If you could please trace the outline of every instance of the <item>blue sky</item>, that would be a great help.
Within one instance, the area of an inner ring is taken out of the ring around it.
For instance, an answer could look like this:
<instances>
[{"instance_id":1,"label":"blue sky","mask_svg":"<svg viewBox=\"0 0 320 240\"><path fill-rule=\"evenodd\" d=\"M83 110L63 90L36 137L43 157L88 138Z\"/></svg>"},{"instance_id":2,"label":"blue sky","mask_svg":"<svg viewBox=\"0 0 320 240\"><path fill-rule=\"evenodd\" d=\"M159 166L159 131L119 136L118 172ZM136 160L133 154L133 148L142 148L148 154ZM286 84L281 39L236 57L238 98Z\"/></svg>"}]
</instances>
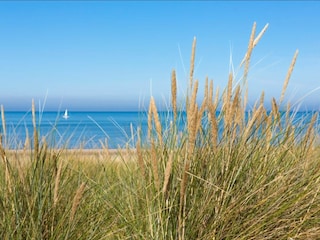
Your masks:
<instances>
[{"instance_id":1,"label":"blue sky","mask_svg":"<svg viewBox=\"0 0 320 240\"><path fill-rule=\"evenodd\" d=\"M245 54L253 22L257 22L257 33L269 22L269 28L262 39L254 50L249 76L249 96L251 102L255 101L264 89L268 98L274 97L279 99L283 82L295 51L299 48L299 55L285 99L294 103L303 98L301 108L320 109L319 91L310 92L320 86L320 1L285 1L281 2L275 1L248 2L234 1L172 2L166 1L152 2L140 1L136 2L86 1L56 1L11 2L0 2L0 103L8 110L29 110L32 98L45 105L45 110L57 110L67 108L71 110L131 110L144 109L151 95L164 105L169 101L171 70L176 68L181 102L187 86L192 42L195 35L197 39L195 78L200 79L200 97L206 76L214 80L214 85L223 88L227 83L231 53L235 70Z\"/></svg>"}]
</instances>

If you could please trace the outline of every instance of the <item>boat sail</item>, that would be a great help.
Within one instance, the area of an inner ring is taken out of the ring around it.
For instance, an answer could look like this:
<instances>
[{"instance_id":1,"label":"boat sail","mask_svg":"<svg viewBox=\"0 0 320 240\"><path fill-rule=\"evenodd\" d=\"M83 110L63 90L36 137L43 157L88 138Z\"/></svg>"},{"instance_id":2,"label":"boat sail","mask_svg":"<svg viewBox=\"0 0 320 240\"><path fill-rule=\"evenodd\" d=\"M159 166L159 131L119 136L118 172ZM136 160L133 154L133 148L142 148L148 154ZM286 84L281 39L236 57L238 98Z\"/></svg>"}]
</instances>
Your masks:
<instances>
[{"instance_id":1,"label":"boat sail","mask_svg":"<svg viewBox=\"0 0 320 240\"><path fill-rule=\"evenodd\" d=\"M63 116L64 119L68 119L69 118L68 111L67 109L66 109Z\"/></svg>"}]
</instances>

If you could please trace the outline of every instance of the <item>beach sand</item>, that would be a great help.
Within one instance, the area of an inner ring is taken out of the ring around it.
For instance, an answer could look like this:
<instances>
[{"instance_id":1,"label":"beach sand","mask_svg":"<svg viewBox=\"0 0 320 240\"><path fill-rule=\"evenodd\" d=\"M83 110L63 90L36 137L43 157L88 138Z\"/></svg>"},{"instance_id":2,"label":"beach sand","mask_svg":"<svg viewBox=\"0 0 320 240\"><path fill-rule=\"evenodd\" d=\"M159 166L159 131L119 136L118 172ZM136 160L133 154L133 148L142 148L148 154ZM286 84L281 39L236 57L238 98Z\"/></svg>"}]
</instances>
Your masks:
<instances>
[{"instance_id":1,"label":"beach sand","mask_svg":"<svg viewBox=\"0 0 320 240\"><path fill-rule=\"evenodd\" d=\"M136 159L136 151L133 149L49 149L46 154L59 155L60 159L68 160L87 161L130 161ZM10 150L5 150L5 153L8 160L14 160L25 161L30 160L34 153L30 150L12 150L8 149Z\"/></svg>"}]
</instances>

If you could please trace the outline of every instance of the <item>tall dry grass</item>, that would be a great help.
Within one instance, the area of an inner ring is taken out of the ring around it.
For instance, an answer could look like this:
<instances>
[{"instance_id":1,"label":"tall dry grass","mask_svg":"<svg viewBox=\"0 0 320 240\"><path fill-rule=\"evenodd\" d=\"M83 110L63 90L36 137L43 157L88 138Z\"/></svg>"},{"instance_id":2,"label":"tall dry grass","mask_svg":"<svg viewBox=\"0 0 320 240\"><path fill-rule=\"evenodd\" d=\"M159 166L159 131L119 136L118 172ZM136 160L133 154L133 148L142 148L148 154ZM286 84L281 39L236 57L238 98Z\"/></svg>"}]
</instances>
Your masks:
<instances>
[{"instance_id":1,"label":"tall dry grass","mask_svg":"<svg viewBox=\"0 0 320 240\"><path fill-rule=\"evenodd\" d=\"M188 91L183 113L177 105L177 88L175 70L171 75L171 99L173 118L164 124L155 102L151 97L148 116L147 142L142 141L142 131L137 131L138 139L135 150L126 149L113 154L105 148L98 152L72 151L48 148L45 140L39 141L35 114L32 106L34 130L31 153L8 151L1 140L0 205L1 210L0 239L318 239L320 234L320 186L320 152L317 140L318 134L318 116L314 115L307 121L303 118L300 124L294 121L294 114L288 103L285 112L278 110L283 108L285 92L296 61L297 53L293 58L279 99L270 99L271 109L265 107L264 91L252 109L247 111L248 91L246 83L250 72L250 60L255 47L267 29L267 24L256 37L256 24L254 24L244 59L242 84L230 73L226 89L221 92L218 87L214 87L213 81L205 80L205 92L202 102L197 101L199 82L193 75L197 39L193 40ZM2 107L2 122L5 122L4 111Z\"/></svg>"},{"instance_id":2,"label":"tall dry grass","mask_svg":"<svg viewBox=\"0 0 320 240\"><path fill-rule=\"evenodd\" d=\"M318 186L310 183L319 180L319 166L315 124L318 118L315 114L308 124L298 126L292 122L290 104L284 114L279 109L283 102L285 94L297 57L297 51L294 56L284 83L279 101L271 99L271 112L265 106L264 91L253 109L247 112L248 91L246 85L249 72L251 56L255 47L267 28L267 24L256 37L256 25L254 23L247 51L244 58L243 89L240 84L234 85L234 76L230 73L227 87L220 98L218 87L214 96L213 82L206 81L204 98L201 104L196 101L199 82L193 78L196 39L193 41L190 66L189 89L186 104L187 123L179 142L175 141L151 146L153 153L156 146L160 153L158 157L158 172L164 174L156 180L162 179L163 192L153 192L155 208L145 214L154 220L149 222L153 235L165 239L231 239L290 238L294 239L315 238L320 229L316 223L319 209L315 202L319 203ZM175 120L176 100L175 77L172 77L172 108ZM312 208L315 215L307 214ZM173 131L169 133L176 136L177 132ZM150 107L155 103L151 98ZM148 183L153 181L150 174ZM148 157L144 164L148 165ZM171 128L176 130L178 126Z\"/></svg>"}]
</instances>

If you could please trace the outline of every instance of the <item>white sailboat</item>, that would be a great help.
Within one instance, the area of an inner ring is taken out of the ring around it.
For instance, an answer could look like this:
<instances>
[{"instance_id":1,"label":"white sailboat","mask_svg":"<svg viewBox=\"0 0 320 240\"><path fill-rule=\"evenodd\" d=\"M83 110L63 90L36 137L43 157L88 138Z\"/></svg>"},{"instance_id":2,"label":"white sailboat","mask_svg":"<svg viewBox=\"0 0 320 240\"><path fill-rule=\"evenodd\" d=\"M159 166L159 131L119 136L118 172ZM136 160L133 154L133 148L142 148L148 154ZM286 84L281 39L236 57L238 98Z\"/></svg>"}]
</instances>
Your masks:
<instances>
[{"instance_id":1,"label":"white sailboat","mask_svg":"<svg viewBox=\"0 0 320 240\"><path fill-rule=\"evenodd\" d=\"M69 118L68 111L67 109L66 109L63 116L64 119L68 119Z\"/></svg>"}]
</instances>

